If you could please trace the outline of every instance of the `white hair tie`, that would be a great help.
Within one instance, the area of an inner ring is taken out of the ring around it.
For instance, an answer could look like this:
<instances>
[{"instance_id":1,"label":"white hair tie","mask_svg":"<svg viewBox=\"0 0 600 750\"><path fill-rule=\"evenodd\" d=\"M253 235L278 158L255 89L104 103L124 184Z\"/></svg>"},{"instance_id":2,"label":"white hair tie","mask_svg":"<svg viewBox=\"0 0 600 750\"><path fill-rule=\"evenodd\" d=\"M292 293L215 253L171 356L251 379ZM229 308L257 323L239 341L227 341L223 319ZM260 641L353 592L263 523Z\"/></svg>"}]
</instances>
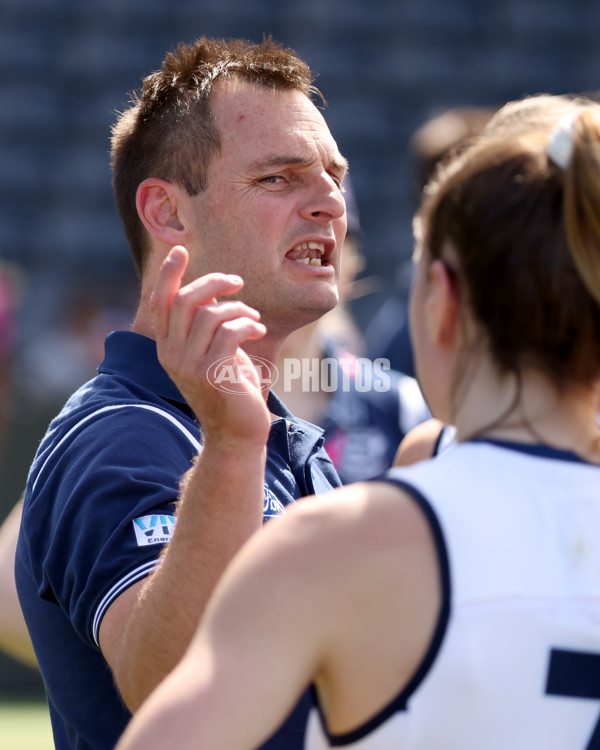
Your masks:
<instances>
[{"instance_id":1,"label":"white hair tie","mask_svg":"<svg viewBox=\"0 0 600 750\"><path fill-rule=\"evenodd\" d=\"M550 133L547 151L548 157L559 167L564 171L570 163L573 151L573 139L575 123L581 112L577 110L563 115Z\"/></svg>"}]
</instances>

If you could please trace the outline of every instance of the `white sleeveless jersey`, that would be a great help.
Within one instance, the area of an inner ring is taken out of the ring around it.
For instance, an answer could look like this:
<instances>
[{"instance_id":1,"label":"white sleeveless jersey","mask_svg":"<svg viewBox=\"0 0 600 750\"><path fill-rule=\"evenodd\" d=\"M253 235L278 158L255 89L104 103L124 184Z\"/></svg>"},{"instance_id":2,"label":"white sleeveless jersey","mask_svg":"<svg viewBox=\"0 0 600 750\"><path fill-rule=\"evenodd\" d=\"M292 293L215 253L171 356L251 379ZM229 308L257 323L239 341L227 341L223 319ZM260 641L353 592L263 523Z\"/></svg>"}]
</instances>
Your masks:
<instances>
[{"instance_id":1,"label":"white sleeveless jersey","mask_svg":"<svg viewBox=\"0 0 600 750\"><path fill-rule=\"evenodd\" d=\"M487 441L477 441L454 446L437 458L406 468L392 470L386 477L409 491L426 513L436 540L443 579L444 607L428 654L411 682L383 711L355 731L343 736L328 736L316 709L310 718L305 747L309 750L340 746L361 750L600 750L600 468L583 462L574 455L545 448Z\"/></svg>"}]
</instances>

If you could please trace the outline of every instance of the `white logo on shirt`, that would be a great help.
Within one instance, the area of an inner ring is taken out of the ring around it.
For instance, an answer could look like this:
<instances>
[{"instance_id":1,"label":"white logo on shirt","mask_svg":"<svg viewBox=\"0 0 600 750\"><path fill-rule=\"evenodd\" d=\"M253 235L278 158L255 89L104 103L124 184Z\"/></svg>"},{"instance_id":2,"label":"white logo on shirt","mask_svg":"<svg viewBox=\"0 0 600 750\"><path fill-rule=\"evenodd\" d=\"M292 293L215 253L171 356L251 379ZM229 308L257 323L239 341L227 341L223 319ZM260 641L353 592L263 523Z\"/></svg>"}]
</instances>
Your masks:
<instances>
[{"instance_id":1,"label":"white logo on shirt","mask_svg":"<svg viewBox=\"0 0 600 750\"><path fill-rule=\"evenodd\" d=\"M282 514L285 514L285 507L272 491L266 482L264 484L264 501L263 516L266 518Z\"/></svg>"},{"instance_id":2,"label":"white logo on shirt","mask_svg":"<svg viewBox=\"0 0 600 750\"><path fill-rule=\"evenodd\" d=\"M146 546L167 543L172 537L176 521L176 517L169 515L158 514L139 517L133 520L133 525L138 546Z\"/></svg>"}]
</instances>

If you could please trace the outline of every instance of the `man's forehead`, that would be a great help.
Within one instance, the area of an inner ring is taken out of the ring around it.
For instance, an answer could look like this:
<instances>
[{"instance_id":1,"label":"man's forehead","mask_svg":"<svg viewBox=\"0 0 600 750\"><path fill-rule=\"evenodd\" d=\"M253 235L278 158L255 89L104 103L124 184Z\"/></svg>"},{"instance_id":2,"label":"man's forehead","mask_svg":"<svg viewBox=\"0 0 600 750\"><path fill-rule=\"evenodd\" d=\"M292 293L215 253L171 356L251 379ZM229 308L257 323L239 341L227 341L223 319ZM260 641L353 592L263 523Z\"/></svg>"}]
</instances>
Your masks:
<instances>
[{"instance_id":1,"label":"man's forehead","mask_svg":"<svg viewBox=\"0 0 600 750\"><path fill-rule=\"evenodd\" d=\"M237 168L250 174L292 165L307 166L322 164L326 169L336 171L342 178L347 171L347 160L342 156L322 114L308 96L295 89L274 89L240 80L233 80L215 87L213 106L222 141L221 159L237 161Z\"/></svg>"},{"instance_id":2,"label":"man's forehead","mask_svg":"<svg viewBox=\"0 0 600 750\"><path fill-rule=\"evenodd\" d=\"M257 135L262 135L266 138L277 136L279 144L286 136L314 139L330 147L332 152L337 151L337 147L323 116L309 97L295 89L272 89L264 86L237 81L216 87L212 104L219 129L223 135L233 136L254 134L257 127L261 128Z\"/></svg>"}]
</instances>

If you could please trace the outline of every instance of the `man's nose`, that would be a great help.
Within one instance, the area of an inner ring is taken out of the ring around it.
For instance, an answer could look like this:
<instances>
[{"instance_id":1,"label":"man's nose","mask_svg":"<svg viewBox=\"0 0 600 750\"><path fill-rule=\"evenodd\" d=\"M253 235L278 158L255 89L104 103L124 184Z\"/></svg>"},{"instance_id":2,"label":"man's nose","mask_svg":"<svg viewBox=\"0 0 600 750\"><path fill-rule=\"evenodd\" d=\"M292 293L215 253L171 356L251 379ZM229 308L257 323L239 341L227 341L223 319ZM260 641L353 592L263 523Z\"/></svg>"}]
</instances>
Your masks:
<instances>
[{"instance_id":1,"label":"man's nose","mask_svg":"<svg viewBox=\"0 0 600 750\"><path fill-rule=\"evenodd\" d=\"M334 179L328 174L324 172L316 181L309 198L302 209L304 216L313 220L319 219L325 222L329 222L340 218L344 216L346 212L346 205L344 197L340 187Z\"/></svg>"}]
</instances>

